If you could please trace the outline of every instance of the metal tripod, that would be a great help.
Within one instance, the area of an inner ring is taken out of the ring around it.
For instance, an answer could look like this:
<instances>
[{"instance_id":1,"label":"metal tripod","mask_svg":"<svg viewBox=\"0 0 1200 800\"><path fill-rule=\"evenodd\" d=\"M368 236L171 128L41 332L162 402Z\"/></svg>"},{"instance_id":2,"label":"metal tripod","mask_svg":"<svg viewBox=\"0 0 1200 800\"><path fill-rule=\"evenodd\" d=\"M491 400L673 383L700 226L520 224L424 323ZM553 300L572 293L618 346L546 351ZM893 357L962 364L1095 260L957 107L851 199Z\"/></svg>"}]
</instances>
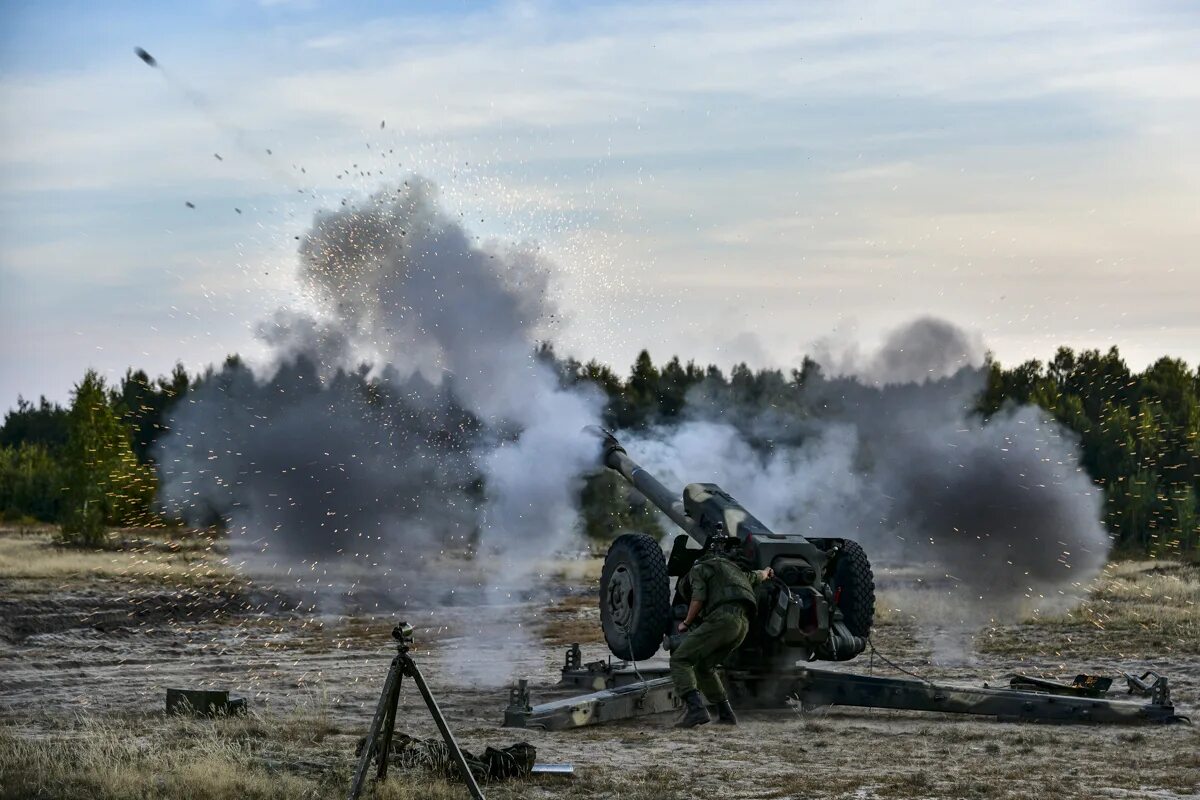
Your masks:
<instances>
[{"instance_id":1,"label":"metal tripod","mask_svg":"<svg viewBox=\"0 0 1200 800\"><path fill-rule=\"evenodd\" d=\"M357 800L363 788L372 756L377 760L376 780L385 778L388 770L390 750L402 680L404 676L410 677L416 684L474 800L484 800L484 796L420 671L409 652L413 641L413 627L402 621L392 630L392 636L399 642L397 655L393 658L384 687L358 761L348 800Z\"/></svg>"}]
</instances>

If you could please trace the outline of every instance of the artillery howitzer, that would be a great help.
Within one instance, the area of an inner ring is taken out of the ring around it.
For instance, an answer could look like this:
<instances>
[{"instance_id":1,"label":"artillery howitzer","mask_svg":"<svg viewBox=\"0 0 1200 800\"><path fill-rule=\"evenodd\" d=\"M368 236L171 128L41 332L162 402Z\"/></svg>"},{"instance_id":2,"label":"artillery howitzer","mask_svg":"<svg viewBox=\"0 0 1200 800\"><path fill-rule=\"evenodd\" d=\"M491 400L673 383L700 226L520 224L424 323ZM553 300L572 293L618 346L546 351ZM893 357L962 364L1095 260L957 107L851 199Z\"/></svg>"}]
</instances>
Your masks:
<instances>
[{"instance_id":1,"label":"artillery howitzer","mask_svg":"<svg viewBox=\"0 0 1200 800\"><path fill-rule=\"evenodd\" d=\"M807 537L773 532L716 484L695 483L685 486L681 500L631 459L613 435L604 432L602 463L622 476L684 531L675 538L669 558L665 559L656 538L643 534L624 534L615 540L607 553L601 580L601 618L606 641L615 656L625 660L644 660L652 656L685 616L688 602L686 581L678 581L672 599L668 578L685 576L713 536L734 535L740 543L736 558L747 570L772 567L776 576L758 589L759 610L744 643L727 663L727 668L770 669L815 660L843 661L854 658L865 649L874 615L874 581L866 552L852 539Z\"/></svg>"},{"instance_id":2,"label":"artillery howitzer","mask_svg":"<svg viewBox=\"0 0 1200 800\"><path fill-rule=\"evenodd\" d=\"M686 575L712 535L733 535L740 541L737 557L746 569L773 568L776 577L758 587L758 610L744 643L724 663L723 678L737 706L779 707L792 698L805 707L840 705L986 715L1003 719L1136 724L1187 720L1175 714L1166 678L1155 673L1124 674L1131 699L1109 698L1111 679L1080 674L1071 685L1013 674L1007 688L951 686L920 679L883 677L812 668L806 665L815 660L842 661L854 658L867 648L874 615L874 579L865 551L853 540L774 533L716 484L692 483L678 497L631 459L612 433L592 428L602 439L601 463L621 475L682 529L666 558L656 538L642 534L623 534L610 545L601 575L600 608L604 639L617 659L584 664L578 644L567 650L560 689L586 689L586 693L531 706L527 680L512 689L504 724L513 727L570 728L672 710L680 705L664 666L638 665L664 646L671 647L677 622L685 617L688 601L685 581L677 581L672 597L669 578Z\"/></svg>"}]
</instances>

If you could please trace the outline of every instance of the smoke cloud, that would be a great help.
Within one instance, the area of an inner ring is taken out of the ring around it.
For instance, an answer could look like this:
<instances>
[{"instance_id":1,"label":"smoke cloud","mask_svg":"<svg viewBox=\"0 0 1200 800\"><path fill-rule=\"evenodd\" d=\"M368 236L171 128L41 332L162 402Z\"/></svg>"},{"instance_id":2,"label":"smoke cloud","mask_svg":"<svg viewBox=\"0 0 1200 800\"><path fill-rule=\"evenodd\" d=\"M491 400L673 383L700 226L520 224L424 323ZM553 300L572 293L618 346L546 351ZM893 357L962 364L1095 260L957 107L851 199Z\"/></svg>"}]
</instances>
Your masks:
<instances>
[{"instance_id":1,"label":"smoke cloud","mask_svg":"<svg viewBox=\"0 0 1200 800\"><path fill-rule=\"evenodd\" d=\"M904 578L890 582L886 574L879 580L894 598L926 625L952 634L934 643L940 657L952 657L964 633L990 621L1010 621L1028 613L1061 611L1079 597L1105 563L1110 540L1100 521L1101 496L1079 464L1078 443L1074 436L1037 407L1007 408L985 421L976 410L986 379L981 347L973 347L971 336L942 321L921 319L893 332L877 353L858 354L839 363L839 372L853 361L864 373L828 378L813 370L791 406L785 402L739 406L739 398L701 383L689 400L690 417L680 425L657 427L630 439L626 446L647 468L674 483L715 480L773 529L818 537L848 537L862 542L876 567L904 569Z\"/></svg>"},{"instance_id":2,"label":"smoke cloud","mask_svg":"<svg viewBox=\"0 0 1200 800\"><path fill-rule=\"evenodd\" d=\"M547 298L552 272L534 247L480 243L439 207L434 186L414 177L401 188L317 217L299 249L300 273L320 312L281 310L258 328L274 359L263 375L233 360L208 376L179 407L157 453L164 505L191 522L223 521L232 532L233 554L253 574L293 583L325 609L352 596L358 604L473 603L502 609L540 583L531 573L538 559L575 542L581 480L595 468L594 441L579 431L600 419L602 396L589 387L564 388L551 368L533 355L540 328L552 311ZM874 353L828 339L817 349L823 369L806 368L803 389L751 402L724 383L705 380L691 390L683 421L620 434L632 455L668 483L717 481L775 530L860 540L878 567L902 567L943 601L931 622L971 629L988 620L1059 607L1076 596L1104 564L1109 539L1099 521L1100 495L1079 467L1076 440L1036 408L1010 408L985 421L975 410L986 377L980 340L944 321L924 318L898 329ZM504 680L493 651L479 675ZM495 634L513 636L515 626L481 623Z\"/></svg>"},{"instance_id":3,"label":"smoke cloud","mask_svg":"<svg viewBox=\"0 0 1200 800\"><path fill-rule=\"evenodd\" d=\"M546 296L551 273L533 247L479 243L440 208L432 184L415 177L397 191L381 193L356 206L318 216L300 248L300 274L321 311L312 315L281 309L258 332L275 358L266 378L235 362L206 378L179 409L158 452L165 506L194 523L222 519L231 531L234 556L253 573L292 580L325 608L354 594L358 601L385 598L391 607L452 601L469 588L474 601L503 601L527 581L534 555L545 556L571 540L582 474L594 464L594 443L578 432L599 419L601 396L588 388L562 389L553 371L534 357L538 327L552 311Z\"/></svg>"},{"instance_id":4,"label":"smoke cloud","mask_svg":"<svg viewBox=\"0 0 1200 800\"><path fill-rule=\"evenodd\" d=\"M875 352L863 353L857 341L826 338L815 343L814 357L828 375L854 377L862 382L874 385L913 383L950 377L964 367L981 364L986 350L980 336L963 330L946 321L929 317L921 317L891 332Z\"/></svg>"}]
</instances>

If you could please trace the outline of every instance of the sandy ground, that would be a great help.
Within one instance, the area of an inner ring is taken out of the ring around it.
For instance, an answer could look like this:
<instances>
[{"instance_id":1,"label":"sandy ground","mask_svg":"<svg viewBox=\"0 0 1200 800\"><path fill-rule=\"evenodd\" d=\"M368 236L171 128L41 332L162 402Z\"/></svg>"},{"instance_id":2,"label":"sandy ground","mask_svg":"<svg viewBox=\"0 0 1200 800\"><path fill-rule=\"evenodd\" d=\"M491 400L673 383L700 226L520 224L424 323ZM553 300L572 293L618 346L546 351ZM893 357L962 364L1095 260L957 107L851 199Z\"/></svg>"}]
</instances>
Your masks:
<instances>
[{"instance_id":1,"label":"sandy ground","mask_svg":"<svg viewBox=\"0 0 1200 800\"><path fill-rule=\"evenodd\" d=\"M417 628L417 659L462 743L473 750L527 739L537 747L540 761L574 763L577 773L570 781L545 779L493 787L488 796L517 797L856 797L1200 797L1200 734L1186 726L1132 728L1014 724L945 715L839 709L744 711L738 728L709 726L681 733L670 728L674 718L663 715L568 732L517 731L500 728L510 680L527 676L536 688L555 683L567 642L582 640L585 660L605 657L586 569L553 592L485 612L467 605L406 611ZM0 718L15 740L77 735L81 720L114 722L106 735L172 735L174 723L160 713L168 686L230 688L248 698L259 731L254 754L276 768L322 772L326 790L349 778L355 741L365 731L389 661L392 617L357 615L317 617L286 608L277 595L211 571L195 571L212 557L183 558L189 581L170 569L130 571L123 555L108 556L109 566L43 569L3 567L3 554L44 541L0 533ZM1111 675L1153 669L1170 676L1175 703L1184 714L1200 711L1200 645L1192 627L1162 630L1136 617L1128 634L1114 611L1103 629L1085 614L1075 621L994 629L979 637L972 664L931 666L931 647L903 615L884 615L874 638L881 651L924 676L967 684L1001 684L1012 670L1067 680L1080 671ZM413 735L436 735L415 687L404 689L398 728ZM1185 598L1141 597L1152 609L1184 606L1186 620L1198 610ZM534 620L517 635L501 634L517 619ZM1145 570L1126 570L1137 587ZM420 787L419 775L396 778ZM850 666L866 670L866 658Z\"/></svg>"}]
</instances>

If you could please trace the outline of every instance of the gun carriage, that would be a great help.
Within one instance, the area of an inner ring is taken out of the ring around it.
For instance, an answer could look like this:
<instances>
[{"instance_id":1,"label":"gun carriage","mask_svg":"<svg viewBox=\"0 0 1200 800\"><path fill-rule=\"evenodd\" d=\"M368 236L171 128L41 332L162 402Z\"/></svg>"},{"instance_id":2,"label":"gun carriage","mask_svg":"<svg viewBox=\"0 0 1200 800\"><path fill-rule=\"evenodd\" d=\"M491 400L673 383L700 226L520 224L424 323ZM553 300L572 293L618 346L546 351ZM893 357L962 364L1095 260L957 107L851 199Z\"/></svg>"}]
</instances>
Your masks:
<instances>
[{"instance_id":1,"label":"gun carriage","mask_svg":"<svg viewBox=\"0 0 1200 800\"><path fill-rule=\"evenodd\" d=\"M1109 696L1112 679L1080 674L1071 685L1013 674L1006 688L949 686L917 678L880 677L809 666L816 661L845 662L865 652L874 618L874 578L867 555L859 544L847 538L818 538L772 531L715 483L689 483L680 494L671 491L633 460L610 432L594 429L601 442L600 464L616 472L681 528L666 556L655 537L632 533L619 536L609 548L601 575L600 612L604 638L614 658L586 663L577 644L567 651L558 691L585 691L532 706L527 680L512 688L505 726L562 729L668 711L680 707L665 666L641 663L678 643L677 623L685 617L688 601L686 576L712 536L735 535L740 543L736 558L748 569L773 568L776 577L758 587L758 608L745 641L724 663L723 679L738 706L779 707L792 700L804 707L837 705L983 715L1015 720L1133 724L1187 721L1172 707L1167 678L1151 672L1140 675L1125 673L1127 700Z\"/></svg>"}]
</instances>

